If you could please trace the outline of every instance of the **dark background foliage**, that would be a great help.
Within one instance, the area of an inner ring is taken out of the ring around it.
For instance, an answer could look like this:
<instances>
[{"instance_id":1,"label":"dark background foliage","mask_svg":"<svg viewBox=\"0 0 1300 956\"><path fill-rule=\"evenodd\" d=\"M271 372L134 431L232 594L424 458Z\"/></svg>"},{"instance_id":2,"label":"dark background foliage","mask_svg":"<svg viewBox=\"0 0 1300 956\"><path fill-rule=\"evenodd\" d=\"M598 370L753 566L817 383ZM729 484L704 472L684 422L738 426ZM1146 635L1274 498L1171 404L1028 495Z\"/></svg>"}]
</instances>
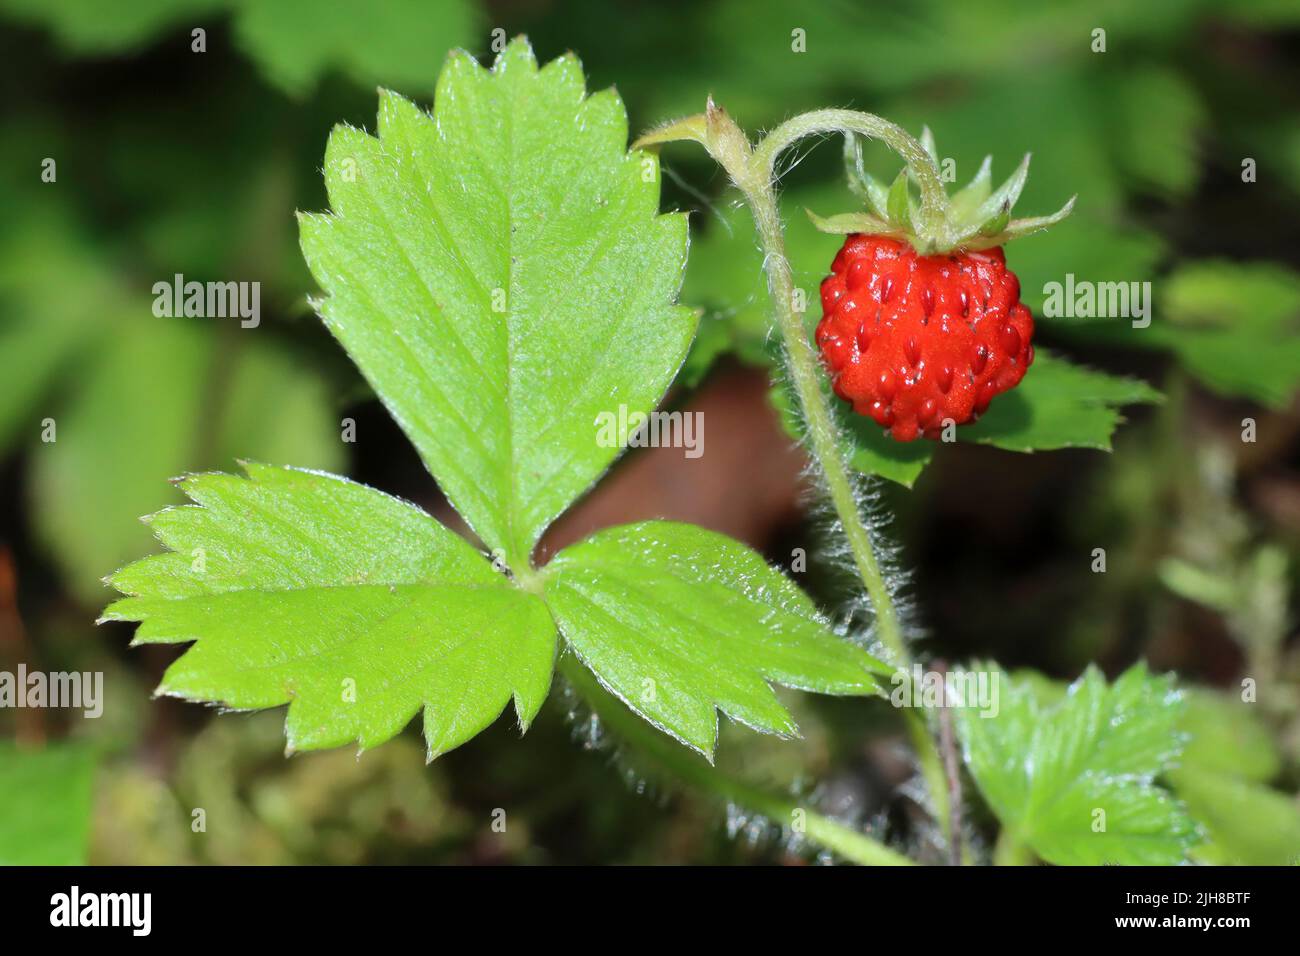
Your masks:
<instances>
[{"instance_id":1,"label":"dark background foliage","mask_svg":"<svg viewBox=\"0 0 1300 956\"><path fill-rule=\"evenodd\" d=\"M311 313L293 212L327 207L319 170L327 131L338 121L373 129L378 84L428 102L446 49L462 45L487 60L494 37L528 33L540 59L577 51L593 89L617 84L634 131L701 108L709 92L752 131L808 108L843 104L884 114L915 131L928 123L965 180L988 152L1004 176L1028 149L1036 155L1022 208L1043 214L1077 191L1079 212L1063 227L1008 251L1031 306L1063 275L1154 283L1158 336L1102 324L1041 323L1040 339L1088 365L1145 379L1166 395L1162 405L1131 408L1111 454L1083 448L1024 456L968 443L944 449L912 490L885 486L928 656L981 658L1071 679L1091 660L1113 674L1141 656L1187 683L1234 689L1245 676L1277 689L1261 720L1281 758L1272 787L1293 794L1299 750L1294 632L1300 536L1300 293L1300 6L1293 2L1022 3L530 2L253 3L248 0L0 0L0 137L0 666L106 671L105 717L91 722L56 711L0 711L0 732L26 749L72 745L95 757L91 823L67 853L101 862L749 862L797 859L754 822L644 777L635 762L594 743L559 691L523 741L506 722L426 768L416 730L360 759L341 751L283 760L279 713L214 719L213 711L148 696L174 649L127 650L129 628L91 624L109 594L98 578L152 546L137 517L176 500L165 478L250 457L340 470L456 521L406 441ZM548 539L554 547L592 528L647 515L688 519L742 537L785 566L799 547L814 556L806 584L831 607L846 597L842 581L818 558L819 533L800 496L800 465L770 410L763 285L748 228L716 167L686 149L666 153L666 206L692 210L693 249L683 299L704 309L700 340L670 401L706 411L708 454L694 462L669 449L633 453ZM895 714L857 701L796 699L803 743L724 736L722 761L781 786L815 787L824 809L896 834L924 851L926 830L907 792L910 772ZM815 284L836 245L806 228L803 201L824 213L852 207L835 142L801 152L783 179L795 273ZM178 272L188 279L261 281L263 324L251 334L222 319L154 319L150 288ZM496 807L511 815L505 835L488 826ZM342 419L356 419L356 443L338 441ZM208 832L190 831L194 807L207 810ZM1257 442L1241 441L1243 418L1257 420ZM793 29L806 31L807 53L791 51ZM57 181L41 182L44 159L57 160ZM1093 29L1106 29L1106 53L1091 50ZM57 423L58 442L40 441L46 418ZM206 52L192 52L193 28L206 30ZM1106 573L1093 572L1094 548L1107 550ZM1244 159L1257 162L1257 182L1242 182ZM1300 822L1283 832L1300 854ZM10 825L26 811L0 800Z\"/></svg>"}]
</instances>

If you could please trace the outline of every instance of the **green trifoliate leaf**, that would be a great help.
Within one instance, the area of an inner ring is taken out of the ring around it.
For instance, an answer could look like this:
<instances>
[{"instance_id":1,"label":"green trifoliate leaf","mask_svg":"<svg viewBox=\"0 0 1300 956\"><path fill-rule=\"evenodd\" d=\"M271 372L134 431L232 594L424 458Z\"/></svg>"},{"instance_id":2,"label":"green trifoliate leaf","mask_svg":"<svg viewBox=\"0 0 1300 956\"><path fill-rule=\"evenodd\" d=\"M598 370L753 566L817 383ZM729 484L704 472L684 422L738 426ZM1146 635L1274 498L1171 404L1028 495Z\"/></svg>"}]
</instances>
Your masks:
<instances>
[{"instance_id":1,"label":"green trifoliate leaf","mask_svg":"<svg viewBox=\"0 0 1300 956\"><path fill-rule=\"evenodd\" d=\"M1154 678L1139 664L1110 684L1091 667L1057 704L1044 703L1033 686L998 671L998 708L994 716L984 716L975 708L960 708L955 712L968 766L979 788L1004 828L1048 862L1065 865L1136 864L1157 865L1181 862L1195 838L1195 826L1180 805L1153 781L1176 761L1184 743L1178 729L1183 707L1168 678Z\"/></svg>"},{"instance_id":2,"label":"green trifoliate leaf","mask_svg":"<svg viewBox=\"0 0 1300 956\"><path fill-rule=\"evenodd\" d=\"M612 90L587 97L581 66L568 55L539 70L526 41L514 41L489 73L463 52L451 55L439 80L433 117L392 93L382 95L377 139L352 128L336 128L327 147L325 173L333 214L301 217L302 247L312 271L328 295L317 304L322 316L415 445L452 502L483 540L517 566L524 562L544 528L596 479L620 451L597 442L596 416L626 406L629 414L650 412L679 368L694 330L694 313L673 303L681 280L687 235L684 215L658 216L659 173L653 156L628 152L624 107Z\"/></svg>"},{"instance_id":3,"label":"green trifoliate leaf","mask_svg":"<svg viewBox=\"0 0 1300 956\"><path fill-rule=\"evenodd\" d=\"M140 621L135 643L196 642L164 675L159 693L255 710L289 703L286 731L290 749L315 749L355 742L369 748L397 734L422 708L430 757L461 744L493 722L512 698L521 724L527 727L547 694L553 666L556 631L540 599L515 587L466 542L418 509L367 487L319 473L249 463L248 478L213 473L185 478L181 488L198 504L161 511L149 523L170 551L135 563L112 575L111 584L129 596L109 606L103 619Z\"/></svg>"},{"instance_id":4,"label":"green trifoliate leaf","mask_svg":"<svg viewBox=\"0 0 1300 956\"><path fill-rule=\"evenodd\" d=\"M1264 786L1282 769L1277 746L1257 715L1256 705L1245 703L1235 696L1203 688L1185 688L1180 691L1184 704L1178 730L1186 744L1176 764L1161 775L1207 837L1190 851L1192 859L1206 864L1293 865L1300 861L1300 809L1293 796ZM1034 671L1017 672L1012 679L1034 695L1040 710L1055 707L1066 698L1067 687Z\"/></svg>"},{"instance_id":5,"label":"green trifoliate leaf","mask_svg":"<svg viewBox=\"0 0 1300 956\"><path fill-rule=\"evenodd\" d=\"M879 693L874 676L888 669L864 651L834 634L803 592L750 549L729 538L692 525L654 521L608 529L561 552L547 567L546 599L569 646L610 691L649 722L711 758L717 738L717 710L757 730L788 736L797 734L795 723L770 686L770 682L825 694L864 695Z\"/></svg>"},{"instance_id":6,"label":"green trifoliate leaf","mask_svg":"<svg viewBox=\"0 0 1300 956\"><path fill-rule=\"evenodd\" d=\"M72 744L54 744L38 750L27 750L6 741L0 743L0 866L49 865L85 865L92 805L92 787L95 763L93 751L84 746Z\"/></svg>"}]
</instances>

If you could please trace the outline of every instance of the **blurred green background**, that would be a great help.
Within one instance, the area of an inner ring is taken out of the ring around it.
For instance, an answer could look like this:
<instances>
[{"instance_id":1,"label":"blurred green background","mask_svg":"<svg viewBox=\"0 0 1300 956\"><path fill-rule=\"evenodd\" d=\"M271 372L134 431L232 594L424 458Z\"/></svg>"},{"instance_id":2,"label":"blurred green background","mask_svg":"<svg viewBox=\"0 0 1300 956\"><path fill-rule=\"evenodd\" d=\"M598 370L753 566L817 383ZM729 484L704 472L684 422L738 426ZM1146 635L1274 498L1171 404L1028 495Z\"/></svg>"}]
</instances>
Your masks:
<instances>
[{"instance_id":1,"label":"blurred green background","mask_svg":"<svg viewBox=\"0 0 1300 956\"><path fill-rule=\"evenodd\" d=\"M1200 752L1177 789L1208 831L1203 860L1286 862L1299 858L1300 661L1295 642L1300 544L1300 1L1288 0L1113 2L563 2L220 0L0 0L3 119L0 184L0 669L104 671L108 700L98 721L64 711L0 710L0 861L136 863L457 862L793 862L811 858L774 840L763 825L650 777L571 709L560 688L524 741L505 723L426 768L416 730L360 759L345 751L283 759L280 713L229 717L149 695L174 649L127 650L129 627L92 625L109 594L100 577L153 547L138 517L178 500L165 478L251 458L341 471L451 517L413 452L311 312L293 212L327 207L318 168L333 123L373 128L378 85L428 103L446 50L459 45L488 61L495 41L526 32L542 60L575 50L594 89L616 84L636 130L701 109L709 93L752 132L806 109L839 104L881 113L915 131L928 124L964 182L989 152L1003 177L1033 150L1024 214L1047 213L1078 192L1078 212L1054 231L1010 248L1008 259L1037 315L1045 282L1081 279L1153 282L1157 318L1148 331L1120 323L1040 322L1040 340L1089 365L1145 379L1166 395L1162 405L1133 409L1110 454L1085 449L1024 456L969 444L944 449L913 490L885 487L929 653L955 659L982 656L1067 679L1095 660L1112 674L1140 656L1205 690ZM699 340L671 401L704 403L760 449L780 446L763 385L771 356L761 266L746 216L702 151L667 151L665 206L692 210L692 249L682 300L704 309ZM890 835L924 858L932 849L895 713L861 702L796 698L803 743L724 735L721 760L757 779L813 791L823 809ZM740 534L780 564L819 536L798 502L797 462L778 450L768 460L739 453L672 487L658 509ZM814 231L802 213L854 209L834 142L792 156L782 183L795 277L813 289L839 243ZM188 280L260 281L262 324L153 316L151 287L179 272ZM660 466L633 455L598 505L602 519L635 513ZM1231 727L1212 715L1245 676L1261 686L1256 719ZM829 570L809 576L828 605L844 599L841 584ZM868 149L869 166L891 174L884 150ZM1091 571L1093 548L1107 549L1106 574ZM507 833L490 828L494 808L508 809ZM345 418L357 422L357 442L339 440ZM1257 421L1257 441L1241 441L1243 418Z\"/></svg>"}]
</instances>

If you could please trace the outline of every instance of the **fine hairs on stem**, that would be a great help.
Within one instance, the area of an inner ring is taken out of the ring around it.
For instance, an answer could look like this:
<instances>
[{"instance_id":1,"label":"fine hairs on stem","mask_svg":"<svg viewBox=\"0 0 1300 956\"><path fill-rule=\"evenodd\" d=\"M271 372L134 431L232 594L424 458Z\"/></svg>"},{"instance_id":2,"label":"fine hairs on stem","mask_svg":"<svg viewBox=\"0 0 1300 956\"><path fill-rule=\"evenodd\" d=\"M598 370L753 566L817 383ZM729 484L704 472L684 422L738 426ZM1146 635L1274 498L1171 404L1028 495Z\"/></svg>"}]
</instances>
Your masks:
<instances>
[{"instance_id":1,"label":"fine hairs on stem","mask_svg":"<svg viewBox=\"0 0 1300 956\"><path fill-rule=\"evenodd\" d=\"M574 709L585 743L591 750L606 746L602 733L607 727L629 750L625 761L615 749L613 756L637 790L646 785L647 775L674 781L710 794L732 807L767 818L776 826L783 837L819 846L855 863L866 865L909 866L913 861L870 836L807 807L807 801L765 790L729 775L689 751L626 708L601 688L596 678L570 654L562 654L557 668L586 710Z\"/></svg>"},{"instance_id":2,"label":"fine hairs on stem","mask_svg":"<svg viewBox=\"0 0 1300 956\"><path fill-rule=\"evenodd\" d=\"M947 210L947 199L936 164L919 141L898 126L871 114L847 110L823 110L803 114L781 124L755 146L735 122L710 99L705 113L662 126L642 137L635 145L646 146L687 139L701 143L729 175L750 208L762 250L768 287L786 358L786 375L796 399L804 444L813 459L817 484L830 506L873 613L871 636L884 658L905 671L912 663L904 611L898 596L901 579L892 548L883 542L883 527L871 491L849 465L844 442L825 391L819 361L794 302L794 287L775 190L775 165L782 152L805 137L830 133L855 133L885 142L909 164L921 191L920 230L937 232ZM952 832L947 777L936 741L919 712L909 708L904 714L936 819L947 842L960 841L960 834Z\"/></svg>"}]
</instances>

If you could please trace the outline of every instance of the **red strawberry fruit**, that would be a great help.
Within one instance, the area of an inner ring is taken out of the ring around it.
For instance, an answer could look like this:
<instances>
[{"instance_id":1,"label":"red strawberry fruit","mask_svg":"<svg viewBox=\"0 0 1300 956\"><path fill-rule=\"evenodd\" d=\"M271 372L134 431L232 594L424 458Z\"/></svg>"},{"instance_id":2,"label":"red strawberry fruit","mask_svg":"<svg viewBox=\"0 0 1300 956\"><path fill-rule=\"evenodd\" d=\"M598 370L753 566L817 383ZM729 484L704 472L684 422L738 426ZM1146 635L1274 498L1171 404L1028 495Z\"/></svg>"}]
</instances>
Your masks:
<instances>
[{"instance_id":1,"label":"red strawberry fruit","mask_svg":"<svg viewBox=\"0 0 1300 956\"><path fill-rule=\"evenodd\" d=\"M851 403L855 412L873 419L898 441L940 437L947 426L971 423L984 413L995 396L1018 385L1033 361L1033 317L1020 300L1019 280L1007 267L1001 246L1012 238L1042 229L1069 214L1073 200L1054 216L1011 221L1009 212L1024 185L1029 157L999 190L990 189L988 159L971 185L954 196L918 209L912 202L904 175L887 191L862 172L859 153L851 177L875 214L851 214L813 220L826 231L849 233L820 289L824 314L815 334L837 396ZM927 131L922 142L933 157L933 142Z\"/></svg>"}]
</instances>

